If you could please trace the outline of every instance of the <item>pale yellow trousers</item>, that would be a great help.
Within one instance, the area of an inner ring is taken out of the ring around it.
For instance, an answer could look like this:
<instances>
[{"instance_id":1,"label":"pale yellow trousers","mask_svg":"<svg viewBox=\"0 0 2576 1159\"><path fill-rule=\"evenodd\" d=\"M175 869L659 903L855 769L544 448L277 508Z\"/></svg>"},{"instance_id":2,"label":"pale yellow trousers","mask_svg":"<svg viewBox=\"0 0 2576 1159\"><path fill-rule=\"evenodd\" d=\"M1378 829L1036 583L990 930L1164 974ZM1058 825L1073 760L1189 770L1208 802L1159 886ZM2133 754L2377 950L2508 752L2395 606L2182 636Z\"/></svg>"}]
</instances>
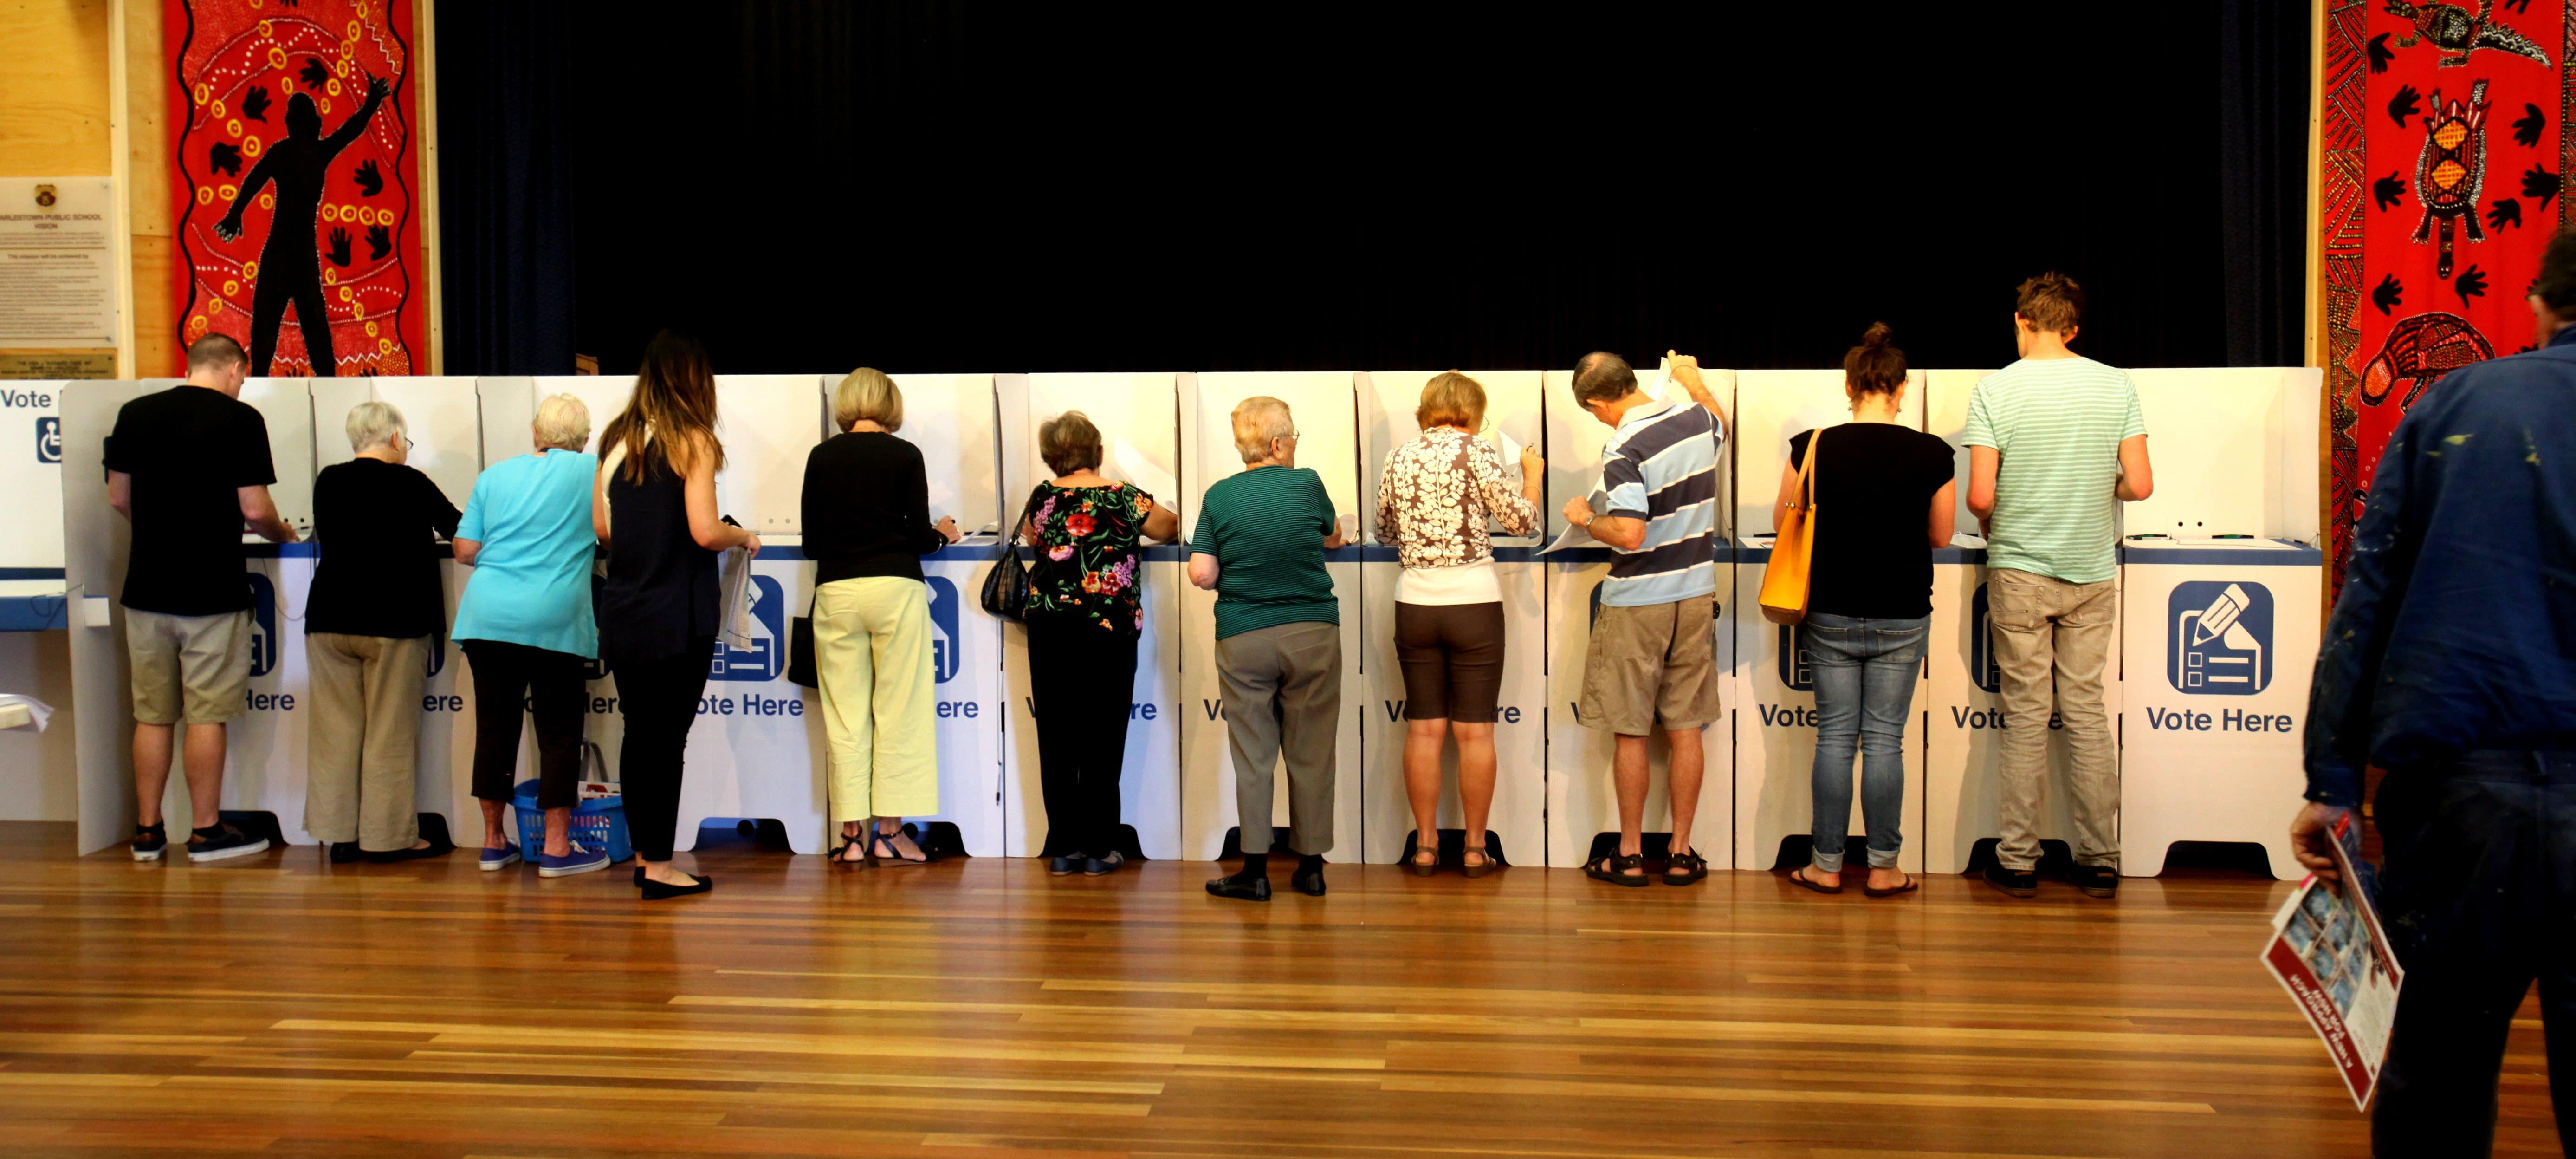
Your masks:
<instances>
[{"instance_id":1,"label":"pale yellow trousers","mask_svg":"<svg viewBox=\"0 0 2576 1159\"><path fill-rule=\"evenodd\" d=\"M833 581L818 587L812 619L820 697L829 748L828 790L835 825L875 817L918 817L939 812L933 651L926 584L919 580L896 577L865 577Z\"/></svg>"}]
</instances>

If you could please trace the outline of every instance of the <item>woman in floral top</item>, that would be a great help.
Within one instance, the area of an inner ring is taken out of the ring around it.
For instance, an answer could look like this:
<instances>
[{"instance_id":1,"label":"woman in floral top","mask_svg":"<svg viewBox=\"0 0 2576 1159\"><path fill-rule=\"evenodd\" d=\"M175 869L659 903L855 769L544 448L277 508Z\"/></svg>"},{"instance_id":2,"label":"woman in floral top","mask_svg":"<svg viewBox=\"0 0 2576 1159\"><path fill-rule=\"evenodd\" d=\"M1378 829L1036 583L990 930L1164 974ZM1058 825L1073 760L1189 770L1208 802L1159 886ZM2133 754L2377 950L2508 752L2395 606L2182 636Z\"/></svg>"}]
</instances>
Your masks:
<instances>
[{"instance_id":1,"label":"woman in floral top","mask_svg":"<svg viewBox=\"0 0 2576 1159\"><path fill-rule=\"evenodd\" d=\"M1038 550L1024 616L1040 754L1042 791L1049 822L1050 873L1099 876L1117 870L1126 860L1118 848L1119 786L1142 617L1138 575L1140 538L1168 543L1179 534L1178 516L1141 490L1098 474L1103 448L1101 433L1081 412L1071 410L1041 425L1040 453L1056 477L1034 489L1019 534Z\"/></svg>"},{"instance_id":2,"label":"woman in floral top","mask_svg":"<svg viewBox=\"0 0 2576 1159\"><path fill-rule=\"evenodd\" d=\"M1494 732L1505 645L1500 586L1494 572L1487 527L1489 519L1514 536L1536 534L1545 463L1533 450L1521 452L1522 486L1516 491L1505 478L1501 453L1474 433L1482 427L1486 401L1481 385L1463 374L1448 371L1427 383L1416 415L1422 436L1390 453L1378 487L1378 541L1396 545L1403 568L1396 594L1395 636L1406 689L1405 780L1417 826L1416 847L1406 867L1428 877L1438 866L1437 812L1442 779L1440 759L1445 737L1455 735L1459 752L1459 790L1467 837L1461 868L1472 878L1491 869L1486 826L1496 775Z\"/></svg>"}]
</instances>

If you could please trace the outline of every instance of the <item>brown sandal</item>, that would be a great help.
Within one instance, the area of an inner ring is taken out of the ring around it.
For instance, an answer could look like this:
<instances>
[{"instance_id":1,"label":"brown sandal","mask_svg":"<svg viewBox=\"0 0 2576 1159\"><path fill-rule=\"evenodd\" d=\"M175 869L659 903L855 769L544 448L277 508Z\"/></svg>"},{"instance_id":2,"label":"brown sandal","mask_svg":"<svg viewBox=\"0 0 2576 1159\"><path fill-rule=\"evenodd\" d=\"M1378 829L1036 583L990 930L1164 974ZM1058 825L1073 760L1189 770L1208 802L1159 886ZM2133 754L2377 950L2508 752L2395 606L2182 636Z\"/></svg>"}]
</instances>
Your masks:
<instances>
[{"instance_id":1,"label":"brown sandal","mask_svg":"<svg viewBox=\"0 0 2576 1159\"><path fill-rule=\"evenodd\" d=\"M1806 876L1809 866L1801 866L1792 870L1787 877L1794 883L1819 894L1839 894L1845 891L1837 874L1834 884L1829 886Z\"/></svg>"},{"instance_id":2,"label":"brown sandal","mask_svg":"<svg viewBox=\"0 0 2576 1159\"><path fill-rule=\"evenodd\" d=\"M1478 846L1465 849L1462 854L1461 871L1466 878L1481 878L1497 865L1487 847ZM1465 863L1464 854L1472 854L1479 860L1474 864Z\"/></svg>"},{"instance_id":3,"label":"brown sandal","mask_svg":"<svg viewBox=\"0 0 2576 1159\"><path fill-rule=\"evenodd\" d=\"M1408 872L1417 877L1431 877L1436 876L1439 866L1437 847L1418 847L1406 858L1403 864ZM1426 853L1430 855L1430 860L1426 862L1422 858Z\"/></svg>"}]
</instances>

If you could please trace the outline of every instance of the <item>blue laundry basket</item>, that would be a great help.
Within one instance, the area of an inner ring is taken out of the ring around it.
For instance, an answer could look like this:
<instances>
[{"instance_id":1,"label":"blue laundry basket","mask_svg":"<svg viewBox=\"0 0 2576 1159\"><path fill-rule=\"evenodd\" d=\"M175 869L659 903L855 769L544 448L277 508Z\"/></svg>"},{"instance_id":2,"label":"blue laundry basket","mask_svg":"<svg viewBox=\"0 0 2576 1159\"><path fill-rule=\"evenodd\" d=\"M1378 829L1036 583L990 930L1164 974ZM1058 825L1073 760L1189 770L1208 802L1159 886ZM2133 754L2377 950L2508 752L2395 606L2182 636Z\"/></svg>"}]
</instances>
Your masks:
<instances>
[{"instance_id":1,"label":"blue laundry basket","mask_svg":"<svg viewBox=\"0 0 2576 1159\"><path fill-rule=\"evenodd\" d=\"M570 811L569 836L571 841L591 847L605 846L612 863L627 861L633 853L620 795L581 801ZM517 784L513 793L522 859L535 865L544 845L544 812L538 805L540 782L532 780Z\"/></svg>"}]
</instances>

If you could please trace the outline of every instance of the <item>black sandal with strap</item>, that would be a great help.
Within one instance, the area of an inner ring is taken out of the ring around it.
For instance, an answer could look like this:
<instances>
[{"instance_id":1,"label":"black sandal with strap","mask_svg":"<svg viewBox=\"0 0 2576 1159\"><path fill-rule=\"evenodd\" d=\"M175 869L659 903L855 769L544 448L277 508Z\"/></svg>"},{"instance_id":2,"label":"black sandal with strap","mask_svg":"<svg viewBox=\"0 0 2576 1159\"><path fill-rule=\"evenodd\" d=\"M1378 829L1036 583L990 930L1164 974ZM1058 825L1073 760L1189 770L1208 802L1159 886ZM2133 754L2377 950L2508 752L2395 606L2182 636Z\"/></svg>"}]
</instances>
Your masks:
<instances>
[{"instance_id":1,"label":"black sandal with strap","mask_svg":"<svg viewBox=\"0 0 2576 1159\"><path fill-rule=\"evenodd\" d=\"M1643 857L1639 854L1603 855L1585 866L1585 871L1588 877L1627 887L1642 887L1650 884L1650 880L1643 872ZM1626 872L1631 869L1638 870L1633 874Z\"/></svg>"},{"instance_id":2,"label":"black sandal with strap","mask_svg":"<svg viewBox=\"0 0 2576 1159\"><path fill-rule=\"evenodd\" d=\"M1663 876L1664 884L1678 886L1691 884L1706 878L1708 871L1705 860L1693 850L1670 854L1667 859L1667 867Z\"/></svg>"}]
</instances>

